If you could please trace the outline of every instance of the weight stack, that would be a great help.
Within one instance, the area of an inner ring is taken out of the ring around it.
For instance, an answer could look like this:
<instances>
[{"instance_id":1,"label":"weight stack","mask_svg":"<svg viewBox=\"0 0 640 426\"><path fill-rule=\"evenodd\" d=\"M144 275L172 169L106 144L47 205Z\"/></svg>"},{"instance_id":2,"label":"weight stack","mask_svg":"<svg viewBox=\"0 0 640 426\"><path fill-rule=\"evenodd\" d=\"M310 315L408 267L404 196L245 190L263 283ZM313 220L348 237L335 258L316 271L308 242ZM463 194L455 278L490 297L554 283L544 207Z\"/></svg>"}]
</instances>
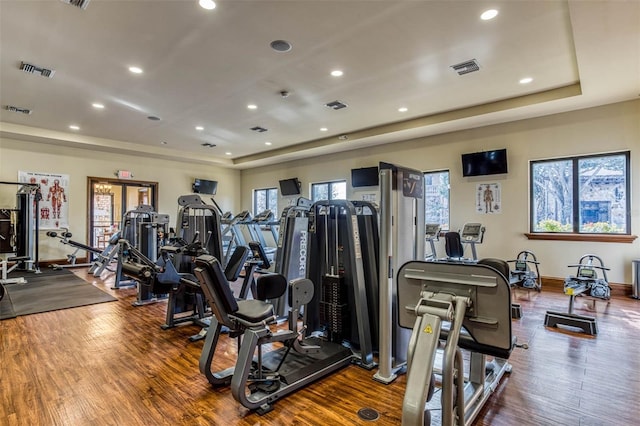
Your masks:
<instances>
[{"instance_id":1,"label":"weight stack","mask_svg":"<svg viewBox=\"0 0 640 426\"><path fill-rule=\"evenodd\" d=\"M336 342L341 342L345 337L350 335L349 324L349 315L347 289L343 277L335 276L324 276L322 279L322 288L319 313L320 319L320 323L328 328L330 340Z\"/></svg>"}]
</instances>

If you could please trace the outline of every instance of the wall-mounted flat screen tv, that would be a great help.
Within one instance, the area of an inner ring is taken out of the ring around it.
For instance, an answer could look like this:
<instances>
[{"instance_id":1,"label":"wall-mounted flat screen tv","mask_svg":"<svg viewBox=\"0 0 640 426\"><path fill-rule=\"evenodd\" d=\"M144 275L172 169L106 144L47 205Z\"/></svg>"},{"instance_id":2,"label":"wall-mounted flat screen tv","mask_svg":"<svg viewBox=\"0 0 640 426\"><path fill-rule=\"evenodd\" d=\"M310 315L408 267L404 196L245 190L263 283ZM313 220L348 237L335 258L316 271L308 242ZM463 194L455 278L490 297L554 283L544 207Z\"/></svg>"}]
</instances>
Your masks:
<instances>
[{"instance_id":1,"label":"wall-mounted flat screen tv","mask_svg":"<svg viewBox=\"0 0 640 426\"><path fill-rule=\"evenodd\" d=\"M193 193L204 194L215 195L217 191L217 186L218 182L209 180L201 179L194 179L194 182L192 186Z\"/></svg>"},{"instance_id":2,"label":"wall-mounted flat screen tv","mask_svg":"<svg viewBox=\"0 0 640 426\"><path fill-rule=\"evenodd\" d=\"M490 151L462 154L462 163L463 177L479 176L499 174L503 174L508 172L507 163L507 156L506 149L499 149Z\"/></svg>"},{"instance_id":3,"label":"wall-mounted flat screen tv","mask_svg":"<svg viewBox=\"0 0 640 426\"><path fill-rule=\"evenodd\" d=\"M284 196L298 195L301 193L300 190L301 185L299 180L296 178L287 179L281 180L279 182L281 195Z\"/></svg>"},{"instance_id":4,"label":"wall-mounted flat screen tv","mask_svg":"<svg viewBox=\"0 0 640 426\"><path fill-rule=\"evenodd\" d=\"M352 187L361 187L378 186L379 182L379 172L378 167L367 167L365 168L351 169L351 181Z\"/></svg>"}]
</instances>

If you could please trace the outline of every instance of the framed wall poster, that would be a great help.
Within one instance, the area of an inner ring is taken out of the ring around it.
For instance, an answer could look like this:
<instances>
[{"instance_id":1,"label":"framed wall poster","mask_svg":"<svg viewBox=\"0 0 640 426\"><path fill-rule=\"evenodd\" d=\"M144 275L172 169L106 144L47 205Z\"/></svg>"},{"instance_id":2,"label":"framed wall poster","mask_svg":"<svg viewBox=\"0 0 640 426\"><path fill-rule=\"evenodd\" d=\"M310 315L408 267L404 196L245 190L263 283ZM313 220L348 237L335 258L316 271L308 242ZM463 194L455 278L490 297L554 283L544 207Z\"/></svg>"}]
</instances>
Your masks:
<instances>
[{"instance_id":1,"label":"framed wall poster","mask_svg":"<svg viewBox=\"0 0 640 426\"><path fill-rule=\"evenodd\" d=\"M500 183L483 183L477 185L476 196L476 212L480 214L501 214L501 187Z\"/></svg>"},{"instance_id":2,"label":"framed wall poster","mask_svg":"<svg viewBox=\"0 0 640 426\"><path fill-rule=\"evenodd\" d=\"M37 212L40 229L52 229L69 228L68 219L69 215L68 204L69 204L68 191L70 179L69 175L49 173L32 172L18 171L18 181L26 183L39 184L41 189L42 199L39 203L39 211Z\"/></svg>"}]
</instances>

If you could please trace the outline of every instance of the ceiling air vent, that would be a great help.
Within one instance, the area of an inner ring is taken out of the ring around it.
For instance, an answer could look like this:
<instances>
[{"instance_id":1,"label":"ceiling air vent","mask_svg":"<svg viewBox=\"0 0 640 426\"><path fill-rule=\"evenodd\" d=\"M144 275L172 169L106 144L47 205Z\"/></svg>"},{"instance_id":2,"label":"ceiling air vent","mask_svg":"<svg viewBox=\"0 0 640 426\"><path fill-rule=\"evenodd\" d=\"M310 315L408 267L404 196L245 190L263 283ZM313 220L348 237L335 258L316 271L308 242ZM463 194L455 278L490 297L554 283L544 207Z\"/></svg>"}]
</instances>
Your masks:
<instances>
[{"instance_id":1,"label":"ceiling air vent","mask_svg":"<svg viewBox=\"0 0 640 426\"><path fill-rule=\"evenodd\" d=\"M6 105L5 108L7 110L12 112L19 113L27 115L29 115L33 112L31 110L26 108L22 108L10 105Z\"/></svg>"},{"instance_id":2,"label":"ceiling air vent","mask_svg":"<svg viewBox=\"0 0 640 426\"><path fill-rule=\"evenodd\" d=\"M258 132L260 133L268 131L268 129L258 126L256 126L250 129L253 131Z\"/></svg>"},{"instance_id":3,"label":"ceiling air vent","mask_svg":"<svg viewBox=\"0 0 640 426\"><path fill-rule=\"evenodd\" d=\"M41 67L36 66L32 64L21 62L20 69L27 73L35 74L39 74L44 77L52 78L55 73L55 70L48 69Z\"/></svg>"},{"instance_id":4,"label":"ceiling air vent","mask_svg":"<svg viewBox=\"0 0 640 426\"><path fill-rule=\"evenodd\" d=\"M469 73L477 71L480 69L479 65L476 60L477 59L474 59L450 66L460 75L463 75Z\"/></svg>"},{"instance_id":5,"label":"ceiling air vent","mask_svg":"<svg viewBox=\"0 0 640 426\"><path fill-rule=\"evenodd\" d=\"M216 147L216 144L211 144L213 143L204 142L206 143L202 143L201 146L211 148Z\"/></svg>"},{"instance_id":6,"label":"ceiling air vent","mask_svg":"<svg viewBox=\"0 0 640 426\"><path fill-rule=\"evenodd\" d=\"M83 9L83 10L86 9L90 0L60 0L64 3Z\"/></svg>"},{"instance_id":7,"label":"ceiling air vent","mask_svg":"<svg viewBox=\"0 0 640 426\"><path fill-rule=\"evenodd\" d=\"M347 107L347 105L337 100L336 101L330 102L325 104L325 106L330 108L336 110L342 109Z\"/></svg>"}]
</instances>

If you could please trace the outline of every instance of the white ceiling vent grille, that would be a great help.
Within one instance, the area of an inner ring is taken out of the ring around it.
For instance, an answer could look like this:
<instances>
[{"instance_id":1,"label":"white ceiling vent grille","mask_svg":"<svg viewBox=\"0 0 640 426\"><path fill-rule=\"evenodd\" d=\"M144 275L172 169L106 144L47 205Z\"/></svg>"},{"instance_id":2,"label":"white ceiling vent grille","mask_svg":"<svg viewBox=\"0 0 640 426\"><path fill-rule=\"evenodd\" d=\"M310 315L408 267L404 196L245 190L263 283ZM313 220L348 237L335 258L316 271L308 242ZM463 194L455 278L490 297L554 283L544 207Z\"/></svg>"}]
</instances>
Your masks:
<instances>
[{"instance_id":1,"label":"white ceiling vent grille","mask_svg":"<svg viewBox=\"0 0 640 426\"><path fill-rule=\"evenodd\" d=\"M47 69L48 68L39 67L35 65L23 62L22 61L19 69L27 73L35 74L39 74L44 77L52 78L55 73L55 70Z\"/></svg>"},{"instance_id":2,"label":"white ceiling vent grille","mask_svg":"<svg viewBox=\"0 0 640 426\"><path fill-rule=\"evenodd\" d=\"M467 61L457 64L450 66L460 75L462 75L477 71L480 69L479 65L475 58Z\"/></svg>"},{"instance_id":3,"label":"white ceiling vent grille","mask_svg":"<svg viewBox=\"0 0 640 426\"><path fill-rule=\"evenodd\" d=\"M325 104L325 106L330 108L336 110L342 109L347 107L347 104L344 103L340 101L336 100Z\"/></svg>"},{"instance_id":4,"label":"white ceiling vent grille","mask_svg":"<svg viewBox=\"0 0 640 426\"><path fill-rule=\"evenodd\" d=\"M10 105L6 105L5 108L7 110L12 112L19 113L27 115L29 115L33 112L31 110L26 108L22 108Z\"/></svg>"},{"instance_id":5,"label":"white ceiling vent grille","mask_svg":"<svg viewBox=\"0 0 640 426\"><path fill-rule=\"evenodd\" d=\"M76 7L82 9L86 9L90 0L61 0L62 2Z\"/></svg>"},{"instance_id":6,"label":"white ceiling vent grille","mask_svg":"<svg viewBox=\"0 0 640 426\"><path fill-rule=\"evenodd\" d=\"M254 126L256 127L252 127L250 130L261 133L264 132L268 131L269 130L265 128L260 126Z\"/></svg>"}]
</instances>

